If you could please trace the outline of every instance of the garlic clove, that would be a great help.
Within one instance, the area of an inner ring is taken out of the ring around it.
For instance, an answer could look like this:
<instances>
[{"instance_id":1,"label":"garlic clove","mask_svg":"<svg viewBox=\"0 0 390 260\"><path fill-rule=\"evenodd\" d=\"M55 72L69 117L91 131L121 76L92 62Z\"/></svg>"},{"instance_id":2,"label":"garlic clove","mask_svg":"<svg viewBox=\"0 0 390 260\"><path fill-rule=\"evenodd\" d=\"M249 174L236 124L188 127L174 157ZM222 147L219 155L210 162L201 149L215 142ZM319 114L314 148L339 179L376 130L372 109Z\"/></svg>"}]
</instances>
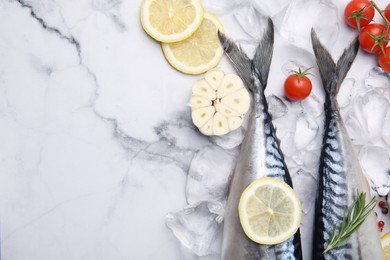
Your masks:
<instances>
[{"instance_id":1,"label":"garlic clove","mask_svg":"<svg viewBox=\"0 0 390 260\"><path fill-rule=\"evenodd\" d=\"M232 131L238 128L242 125L243 121L242 117L229 117L228 119L228 123L230 131Z\"/></svg>"},{"instance_id":2,"label":"garlic clove","mask_svg":"<svg viewBox=\"0 0 390 260\"><path fill-rule=\"evenodd\" d=\"M238 113L230 108L219 102L214 105L216 109L217 112L219 112L225 116L226 117L238 116L242 115Z\"/></svg>"},{"instance_id":3,"label":"garlic clove","mask_svg":"<svg viewBox=\"0 0 390 260\"><path fill-rule=\"evenodd\" d=\"M214 100L216 99L216 95L215 90L211 87L210 86L205 79L201 79L197 81L196 81L192 89L192 92L195 94L203 97L210 100Z\"/></svg>"},{"instance_id":4,"label":"garlic clove","mask_svg":"<svg viewBox=\"0 0 390 260\"><path fill-rule=\"evenodd\" d=\"M194 95L193 95L190 100L190 104L193 109L204 107L211 106L212 104L211 100L205 98L200 96Z\"/></svg>"},{"instance_id":5,"label":"garlic clove","mask_svg":"<svg viewBox=\"0 0 390 260\"><path fill-rule=\"evenodd\" d=\"M197 127L201 127L202 126L211 118L212 118L215 113L215 109L213 106L209 106L209 107L200 108L192 111L192 118L193 122Z\"/></svg>"},{"instance_id":6,"label":"garlic clove","mask_svg":"<svg viewBox=\"0 0 390 260\"><path fill-rule=\"evenodd\" d=\"M199 129L201 133L203 133L205 135L212 135L213 133L213 118L211 118L211 119L207 121L205 125L204 125Z\"/></svg>"},{"instance_id":7,"label":"garlic clove","mask_svg":"<svg viewBox=\"0 0 390 260\"><path fill-rule=\"evenodd\" d=\"M247 112L249 108L250 102L250 97L248 91L244 88L241 89L221 99L221 103L235 111L241 114L243 114Z\"/></svg>"},{"instance_id":8,"label":"garlic clove","mask_svg":"<svg viewBox=\"0 0 390 260\"><path fill-rule=\"evenodd\" d=\"M229 132L229 130L228 121L226 117L221 114L222 113L216 112L213 119L213 131L214 135L223 135Z\"/></svg>"},{"instance_id":9,"label":"garlic clove","mask_svg":"<svg viewBox=\"0 0 390 260\"><path fill-rule=\"evenodd\" d=\"M213 70L208 72L205 74L205 79L208 84L215 90L217 90L219 87L221 83L225 76L225 74L223 71L217 70Z\"/></svg>"},{"instance_id":10,"label":"garlic clove","mask_svg":"<svg viewBox=\"0 0 390 260\"><path fill-rule=\"evenodd\" d=\"M222 82L217 91L217 97L221 99L238 90L245 87L244 86L243 83L240 77L234 74L226 74L222 81Z\"/></svg>"}]
</instances>

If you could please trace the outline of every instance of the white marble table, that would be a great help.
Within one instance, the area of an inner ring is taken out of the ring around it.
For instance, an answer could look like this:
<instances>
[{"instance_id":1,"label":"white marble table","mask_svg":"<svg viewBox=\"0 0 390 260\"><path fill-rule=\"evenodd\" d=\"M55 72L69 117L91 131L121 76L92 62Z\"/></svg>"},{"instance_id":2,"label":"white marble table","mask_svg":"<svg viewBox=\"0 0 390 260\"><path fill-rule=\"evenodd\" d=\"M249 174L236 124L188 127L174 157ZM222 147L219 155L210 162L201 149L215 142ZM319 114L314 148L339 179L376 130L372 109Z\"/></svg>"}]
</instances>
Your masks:
<instances>
[{"instance_id":1,"label":"white marble table","mask_svg":"<svg viewBox=\"0 0 390 260\"><path fill-rule=\"evenodd\" d=\"M183 252L181 245L165 224L165 214L181 210L186 205L185 186L190 163L195 153L203 147L213 144L192 125L188 103L193 82L201 76L185 75L176 71L165 61L159 45L143 32L139 19L140 0L61 0L53 1L23 0L0 0L0 191L1 251L3 260L94 260L191 259L196 257ZM288 60L299 60L308 65L315 63L309 48L307 53L293 45L295 38L286 38L289 28L285 25L277 29L274 59L272 64L267 93L283 96L282 87L284 76L281 69ZM342 10L347 0L334 0L339 21L331 52L337 57L355 34L342 21ZM368 55L360 52L349 76L355 80L355 86L362 86L369 71L375 64L375 60ZM233 11L219 14L227 34L240 39L249 38L238 26ZM313 93L324 100L318 75L313 78L314 86ZM233 70L225 57L218 67L228 72ZM277 25L282 23L283 16L274 16ZM311 44L298 39L297 45ZM318 19L315 14L306 14L309 18ZM301 1L287 1L284 6ZM302 33L307 33L310 27L306 26ZM302 234L310 234L309 227ZM209 259L219 259L215 255Z\"/></svg>"}]
</instances>

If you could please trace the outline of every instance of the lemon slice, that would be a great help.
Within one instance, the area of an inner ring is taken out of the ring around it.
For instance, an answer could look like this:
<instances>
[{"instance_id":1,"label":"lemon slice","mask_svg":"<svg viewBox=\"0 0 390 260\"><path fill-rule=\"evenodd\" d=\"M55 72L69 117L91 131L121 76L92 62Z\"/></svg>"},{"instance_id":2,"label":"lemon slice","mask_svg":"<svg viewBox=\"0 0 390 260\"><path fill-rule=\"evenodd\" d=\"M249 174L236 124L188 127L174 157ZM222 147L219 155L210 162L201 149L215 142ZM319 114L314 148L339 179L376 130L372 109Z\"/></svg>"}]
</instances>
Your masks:
<instances>
[{"instance_id":1,"label":"lemon slice","mask_svg":"<svg viewBox=\"0 0 390 260\"><path fill-rule=\"evenodd\" d=\"M211 69L217 65L221 59L224 52L219 41L217 33L218 29L223 33L223 26L217 17L205 11L202 24L195 33L188 38L182 41L174 43L162 43L162 49L167 60L175 69L188 74L201 74Z\"/></svg>"},{"instance_id":2,"label":"lemon slice","mask_svg":"<svg viewBox=\"0 0 390 260\"><path fill-rule=\"evenodd\" d=\"M241 196L239 204L239 216L241 224L246 235L252 240L261 244L272 245L280 243L286 240L296 233L299 228L302 214L301 205L296 193L291 187L284 182L274 178L266 177L262 177L251 183L244 191Z\"/></svg>"},{"instance_id":3,"label":"lemon slice","mask_svg":"<svg viewBox=\"0 0 390 260\"><path fill-rule=\"evenodd\" d=\"M382 235L381 241L382 247L384 251L385 260L390 260L390 232L386 233L383 237Z\"/></svg>"},{"instance_id":4,"label":"lemon slice","mask_svg":"<svg viewBox=\"0 0 390 260\"><path fill-rule=\"evenodd\" d=\"M141 22L144 29L150 36L158 41L165 42L176 42L187 38L195 32L201 24L204 11L200 0L144 0L141 9Z\"/></svg>"}]
</instances>

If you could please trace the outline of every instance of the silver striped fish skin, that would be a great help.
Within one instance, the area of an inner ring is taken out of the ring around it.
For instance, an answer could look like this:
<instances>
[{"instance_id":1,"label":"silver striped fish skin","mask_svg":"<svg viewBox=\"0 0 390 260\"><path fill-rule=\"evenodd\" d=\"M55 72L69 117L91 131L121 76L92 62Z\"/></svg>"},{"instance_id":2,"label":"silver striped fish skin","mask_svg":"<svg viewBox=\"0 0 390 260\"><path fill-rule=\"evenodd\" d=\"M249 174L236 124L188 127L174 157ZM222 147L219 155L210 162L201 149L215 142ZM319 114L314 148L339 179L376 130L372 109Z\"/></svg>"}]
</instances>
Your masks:
<instances>
[{"instance_id":1,"label":"silver striped fish skin","mask_svg":"<svg viewBox=\"0 0 390 260\"><path fill-rule=\"evenodd\" d=\"M301 243L299 229L293 237L282 243L274 246L260 245L250 240L245 234L240 223L238 213L238 205L240 197L244 189L253 181L258 178L266 176L277 178L284 181L292 186L291 179L283 157L268 108L264 92L267 83L267 79L273 51L273 43L274 33L272 20L269 18L267 30L257 48L253 59L251 61L245 54L236 44L221 34L219 34L220 40L226 54L252 94L252 108L247 128L235 169L232 175L224 220L222 251L222 260L282 259L285 260L302 259Z\"/></svg>"},{"instance_id":2,"label":"silver striped fish skin","mask_svg":"<svg viewBox=\"0 0 390 260\"><path fill-rule=\"evenodd\" d=\"M325 125L320 162L314 226L313 247L313 259L352 259L360 260L371 259L380 260L384 259L383 251L381 245L375 215L371 213L357 231L353 233L348 242L323 254L329 243L330 237L334 226L340 227L346 210L350 208L357 196L357 192L365 192L368 202L370 195L370 187L362 171L340 114L337 102L337 93L356 56L359 46L357 39L354 40L335 64L329 53L319 40L314 30L312 30L312 43L325 92Z\"/></svg>"}]
</instances>

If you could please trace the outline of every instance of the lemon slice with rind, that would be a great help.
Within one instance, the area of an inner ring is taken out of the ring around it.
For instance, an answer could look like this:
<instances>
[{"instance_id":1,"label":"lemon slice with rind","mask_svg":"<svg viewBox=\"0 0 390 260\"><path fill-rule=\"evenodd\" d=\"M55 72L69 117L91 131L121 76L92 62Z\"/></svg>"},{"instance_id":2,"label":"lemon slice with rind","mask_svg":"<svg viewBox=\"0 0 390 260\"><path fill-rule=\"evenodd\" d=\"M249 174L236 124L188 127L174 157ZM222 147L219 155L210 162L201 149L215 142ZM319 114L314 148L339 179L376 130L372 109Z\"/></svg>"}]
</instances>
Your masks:
<instances>
[{"instance_id":1,"label":"lemon slice with rind","mask_svg":"<svg viewBox=\"0 0 390 260\"><path fill-rule=\"evenodd\" d=\"M381 241L381 244L384 251L385 260L390 260L390 232L386 233L383 237L382 235Z\"/></svg>"},{"instance_id":2,"label":"lemon slice with rind","mask_svg":"<svg viewBox=\"0 0 390 260\"><path fill-rule=\"evenodd\" d=\"M288 185L284 182L274 178L266 177L262 177L251 183L243 192L239 204L239 216L241 224L246 235L252 240L260 244L272 245L280 243L285 241L295 234L299 228L302 214L301 204L295 191Z\"/></svg>"},{"instance_id":3,"label":"lemon slice with rind","mask_svg":"<svg viewBox=\"0 0 390 260\"><path fill-rule=\"evenodd\" d=\"M195 33L188 38L182 41L173 43L162 43L162 49L167 60L175 69L188 74L194 74L194 75L203 73L213 68L218 64L222 57L224 52L218 38L217 32L219 31L223 32L223 26L217 17L205 11L202 24Z\"/></svg>"},{"instance_id":4,"label":"lemon slice with rind","mask_svg":"<svg viewBox=\"0 0 390 260\"><path fill-rule=\"evenodd\" d=\"M176 42L187 38L195 32L202 23L204 11L200 0L144 0L141 7L141 22L144 29L151 37L158 41L165 42Z\"/></svg>"}]
</instances>

